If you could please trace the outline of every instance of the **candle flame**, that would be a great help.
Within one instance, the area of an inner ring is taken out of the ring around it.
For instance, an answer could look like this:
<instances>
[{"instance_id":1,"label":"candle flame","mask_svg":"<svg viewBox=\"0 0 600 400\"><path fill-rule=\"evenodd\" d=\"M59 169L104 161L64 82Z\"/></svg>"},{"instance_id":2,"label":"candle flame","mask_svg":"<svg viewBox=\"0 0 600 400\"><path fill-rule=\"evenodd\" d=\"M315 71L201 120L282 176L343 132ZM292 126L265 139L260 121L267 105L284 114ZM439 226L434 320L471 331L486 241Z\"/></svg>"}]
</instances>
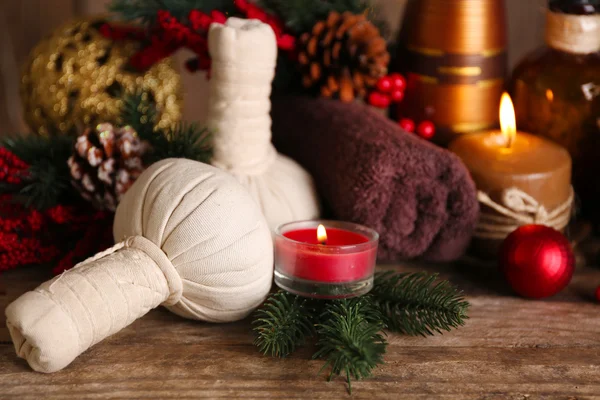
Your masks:
<instances>
[{"instance_id":1,"label":"candle flame","mask_svg":"<svg viewBox=\"0 0 600 400\"><path fill-rule=\"evenodd\" d=\"M317 229L317 238L319 242L324 244L327 240L327 233L325 227L321 224L320 224Z\"/></svg>"},{"instance_id":2,"label":"candle flame","mask_svg":"<svg viewBox=\"0 0 600 400\"><path fill-rule=\"evenodd\" d=\"M506 141L506 147L508 148L512 147L513 144L516 137L516 119L514 107L511 99L508 93L504 92L502 96L500 104L500 113L499 111L501 130L503 135Z\"/></svg>"}]
</instances>

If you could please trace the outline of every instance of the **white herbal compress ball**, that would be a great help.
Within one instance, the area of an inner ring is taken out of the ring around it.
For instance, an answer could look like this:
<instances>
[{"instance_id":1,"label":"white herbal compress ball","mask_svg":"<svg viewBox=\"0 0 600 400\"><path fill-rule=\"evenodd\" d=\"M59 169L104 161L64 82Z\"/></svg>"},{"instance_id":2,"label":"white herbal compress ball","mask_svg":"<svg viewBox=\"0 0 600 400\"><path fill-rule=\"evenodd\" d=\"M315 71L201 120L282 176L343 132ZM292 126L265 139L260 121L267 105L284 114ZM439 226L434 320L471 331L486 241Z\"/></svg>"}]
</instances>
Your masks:
<instances>
[{"instance_id":1,"label":"white herbal compress ball","mask_svg":"<svg viewBox=\"0 0 600 400\"><path fill-rule=\"evenodd\" d=\"M270 289L272 280L273 252L271 235L264 217L245 189L228 174L212 166L188 160L168 159L155 164L143 173L125 195L117 210L114 227L115 240L122 242L18 298L6 308L7 324L18 355L26 359L35 371L52 372L62 369L88 348L125 327L152 309L162 304L175 313L187 318L213 322L227 322L244 318L263 301Z\"/></svg>"},{"instance_id":2,"label":"white herbal compress ball","mask_svg":"<svg viewBox=\"0 0 600 400\"><path fill-rule=\"evenodd\" d=\"M275 74L277 47L275 34L268 25L256 20L229 18L225 25L213 23L209 31L209 49L212 60L207 125L214 130L213 157L212 164L233 174L249 191L261 207L272 230L281 223L318 217L319 211L318 200L311 176L294 161L277 153L271 142L271 129L270 104L271 84Z\"/></svg>"}]
</instances>

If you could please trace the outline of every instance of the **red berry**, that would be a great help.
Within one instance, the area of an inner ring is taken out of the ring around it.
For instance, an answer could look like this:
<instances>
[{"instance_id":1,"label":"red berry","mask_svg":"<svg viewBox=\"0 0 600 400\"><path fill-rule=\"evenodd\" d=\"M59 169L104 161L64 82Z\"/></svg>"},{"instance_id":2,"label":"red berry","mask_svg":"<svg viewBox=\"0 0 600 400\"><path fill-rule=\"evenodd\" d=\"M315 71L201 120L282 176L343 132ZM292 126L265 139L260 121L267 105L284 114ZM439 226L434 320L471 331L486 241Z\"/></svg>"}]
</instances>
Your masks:
<instances>
[{"instance_id":1,"label":"red berry","mask_svg":"<svg viewBox=\"0 0 600 400\"><path fill-rule=\"evenodd\" d=\"M401 118L399 122L399 126L404 130L411 133L414 133L415 128L415 124L414 121L408 118Z\"/></svg>"},{"instance_id":2,"label":"red berry","mask_svg":"<svg viewBox=\"0 0 600 400\"><path fill-rule=\"evenodd\" d=\"M381 97L381 93L376 91L374 91L370 93L368 97L368 104L370 104L370 105L378 108Z\"/></svg>"},{"instance_id":3,"label":"red berry","mask_svg":"<svg viewBox=\"0 0 600 400\"><path fill-rule=\"evenodd\" d=\"M402 101L404 97L404 91L400 90L394 90L393 92L392 90L391 97L392 101L397 103Z\"/></svg>"},{"instance_id":4,"label":"red berry","mask_svg":"<svg viewBox=\"0 0 600 400\"><path fill-rule=\"evenodd\" d=\"M599 303L600 301L600 287L599 285L596 289L595 294L596 299Z\"/></svg>"},{"instance_id":5,"label":"red berry","mask_svg":"<svg viewBox=\"0 0 600 400\"><path fill-rule=\"evenodd\" d=\"M375 107L380 108L386 108L390 106L391 101L390 97L382 93L376 91L369 94L368 100L369 104Z\"/></svg>"},{"instance_id":6,"label":"red berry","mask_svg":"<svg viewBox=\"0 0 600 400\"><path fill-rule=\"evenodd\" d=\"M435 134L435 126L432 122L428 121L424 121L418 124L417 131L420 137L421 137L428 140L432 138Z\"/></svg>"},{"instance_id":7,"label":"red berry","mask_svg":"<svg viewBox=\"0 0 600 400\"><path fill-rule=\"evenodd\" d=\"M398 73L394 73L389 76L391 79L391 84L394 90L401 90L403 91L406 87L406 80L404 76Z\"/></svg>"},{"instance_id":8,"label":"red berry","mask_svg":"<svg viewBox=\"0 0 600 400\"><path fill-rule=\"evenodd\" d=\"M382 92L386 93L391 91L392 89L392 79L388 76L382 76L377 83L377 89L381 92Z\"/></svg>"},{"instance_id":9,"label":"red berry","mask_svg":"<svg viewBox=\"0 0 600 400\"><path fill-rule=\"evenodd\" d=\"M391 103L391 99L390 96L383 94L381 100L381 108L387 108L389 107Z\"/></svg>"}]
</instances>

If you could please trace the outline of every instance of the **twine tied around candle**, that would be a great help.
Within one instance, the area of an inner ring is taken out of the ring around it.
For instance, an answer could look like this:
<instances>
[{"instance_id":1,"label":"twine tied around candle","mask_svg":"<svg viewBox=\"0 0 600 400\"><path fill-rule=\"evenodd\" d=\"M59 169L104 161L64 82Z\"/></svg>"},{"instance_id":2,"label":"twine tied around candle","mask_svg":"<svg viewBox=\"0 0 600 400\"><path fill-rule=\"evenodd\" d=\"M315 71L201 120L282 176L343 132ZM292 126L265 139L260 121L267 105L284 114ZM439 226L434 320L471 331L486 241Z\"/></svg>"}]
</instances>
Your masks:
<instances>
[{"instance_id":1,"label":"twine tied around candle","mask_svg":"<svg viewBox=\"0 0 600 400\"><path fill-rule=\"evenodd\" d=\"M503 239L509 234L520 226L530 224L539 224L548 226L559 231L565 228L570 221L572 205L574 200L574 193L572 187L568 199L552 211L549 211L533 197L519 189L513 187L503 191L500 204L492 200L488 194L478 190L478 201L489 208L489 210L482 210L474 236L478 238L489 239Z\"/></svg>"}]
</instances>

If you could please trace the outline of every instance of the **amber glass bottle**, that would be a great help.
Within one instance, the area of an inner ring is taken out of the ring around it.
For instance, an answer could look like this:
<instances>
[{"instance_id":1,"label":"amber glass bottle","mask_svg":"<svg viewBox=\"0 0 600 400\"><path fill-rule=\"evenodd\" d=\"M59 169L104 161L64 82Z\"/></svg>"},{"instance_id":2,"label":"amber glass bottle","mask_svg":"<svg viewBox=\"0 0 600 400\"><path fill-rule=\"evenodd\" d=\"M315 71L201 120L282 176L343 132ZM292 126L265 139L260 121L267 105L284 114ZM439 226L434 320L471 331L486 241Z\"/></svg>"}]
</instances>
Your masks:
<instances>
[{"instance_id":1,"label":"amber glass bottle","mask_svg":"<svg viewBox=\"0 0 600 400\"><path fill-rule=\"evenodd\" d=\"M600 225L600 0L551 0L547 11L546 32L546 46L525 58L515 70L510 86L514 101L519 129L547 137L566 147L573 157L573 180L576 192L581 201L583 214Z\"/></svg>"}]
</instances>

